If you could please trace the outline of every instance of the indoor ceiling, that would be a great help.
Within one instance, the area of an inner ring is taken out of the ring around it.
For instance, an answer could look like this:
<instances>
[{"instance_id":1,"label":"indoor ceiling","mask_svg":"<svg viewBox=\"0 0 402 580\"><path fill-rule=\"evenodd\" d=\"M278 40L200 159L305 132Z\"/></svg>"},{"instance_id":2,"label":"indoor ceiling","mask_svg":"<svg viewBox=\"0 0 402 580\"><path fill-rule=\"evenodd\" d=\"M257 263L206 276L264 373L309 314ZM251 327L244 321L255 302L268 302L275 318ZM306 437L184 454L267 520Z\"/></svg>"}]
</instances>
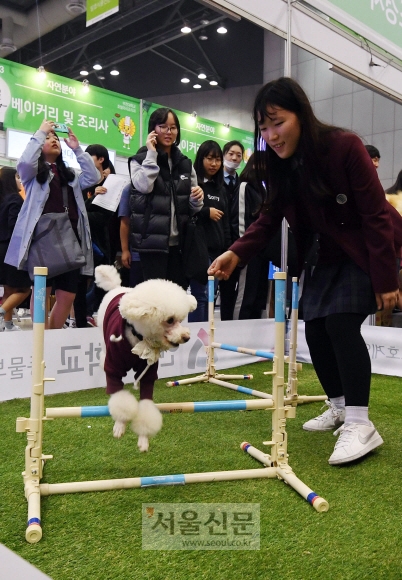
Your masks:
<instances>
[{"instance_id":1,"label":"indoor ceiling","mask_svg":"<svg viewBox=\"0 0 402 580\"><path fill-rule=\"evenodd\" d=\"M34 67L42 65L50 72L70 78L83 79L79 71L87 69L90 84L138 98L150 98L156 96L244 86L262 83L263 73L263 29L231 13L223 12L206 0L120 0L120 11L86 28L85 0L0 0L0 17L2 21L2 42L0 55L10 60ZM185 35L180 31L186 23L193 31ZM227 30L227 34L218 34L217 29L222 23ZM97 61L103 68L96 72L92 67ZM191 81L187 85L180 81L184 75ZM116 77L109 74L114 68L120 72ZM199 72L206 74L206 79L198 79ZM215 88L209 84L211 80L219 82ZM199 83L201 89L193 89L193 85ZM17 49L5 54L13 45Z\"/></svg>"}]
</instances>

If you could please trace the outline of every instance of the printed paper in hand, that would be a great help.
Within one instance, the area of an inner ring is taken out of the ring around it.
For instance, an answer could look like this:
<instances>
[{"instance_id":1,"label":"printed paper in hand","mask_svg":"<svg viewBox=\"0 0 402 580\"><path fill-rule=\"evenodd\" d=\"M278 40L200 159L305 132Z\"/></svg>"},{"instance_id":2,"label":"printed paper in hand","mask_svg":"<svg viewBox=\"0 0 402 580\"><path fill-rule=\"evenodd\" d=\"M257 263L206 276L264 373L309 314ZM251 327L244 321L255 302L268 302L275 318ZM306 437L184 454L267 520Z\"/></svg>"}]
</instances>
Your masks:
<instances>
[{"instance_id":1,"label":"printed paper in hand","mask_svg":"<svg viewBox=\"0 0 402 580\"><path fill-rule=\"evenodd\" d=\"M102 186L107 189L107 192L103 194L98 194L95 198L92 203L106 209L114 212L118 207L124 187L129 183L129 178L124 176L114 175L116 174L109 174Z\"/></svg>"}]
</instances>

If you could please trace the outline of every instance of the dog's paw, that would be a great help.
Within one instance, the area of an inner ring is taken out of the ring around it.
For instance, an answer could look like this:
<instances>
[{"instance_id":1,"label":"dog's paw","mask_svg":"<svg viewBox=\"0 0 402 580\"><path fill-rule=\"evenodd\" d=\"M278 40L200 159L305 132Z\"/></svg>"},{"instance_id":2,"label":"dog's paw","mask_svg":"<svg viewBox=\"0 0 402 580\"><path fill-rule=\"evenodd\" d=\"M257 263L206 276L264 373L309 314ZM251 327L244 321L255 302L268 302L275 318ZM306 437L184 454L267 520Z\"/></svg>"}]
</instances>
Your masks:
<instances>
[{"instance_id":1,"label":"dog's paw","mask_svg":"<svg viewBox=\"0 0 402 580\"><path fill-rule=\"evenodd\" d=\"M117 421L114 423L113 430L113 436L116 438L121 438L124 434L126 430L126 423L121 421Z\"/></svg>"},{"instance_id":2,"label":"dog's paw","mask_svg":"<svg viewBox=\"0 0 402 580\"><path fill-rule=\"evenodd\" d=\"M141 452L147 452L149 448L149 442L148 437L144 435L140 435L138 438L138 447Z\"/></svg>"}]
</instances>

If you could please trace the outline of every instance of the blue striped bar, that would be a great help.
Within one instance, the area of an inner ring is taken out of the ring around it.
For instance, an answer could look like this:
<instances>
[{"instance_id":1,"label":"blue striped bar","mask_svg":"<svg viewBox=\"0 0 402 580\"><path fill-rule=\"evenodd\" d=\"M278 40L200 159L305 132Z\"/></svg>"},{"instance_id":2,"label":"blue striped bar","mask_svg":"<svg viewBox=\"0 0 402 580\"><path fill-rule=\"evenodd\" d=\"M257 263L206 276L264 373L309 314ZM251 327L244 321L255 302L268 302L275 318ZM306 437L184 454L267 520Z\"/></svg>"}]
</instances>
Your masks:
<instances>
[{"instance_id":1,"label":"blue striped bar","mask_svg":"<svg viewBox=\"0 0 402 580\"><path fill-rule=\"evenodd\" d=\"M40 275L34 275L34 304L33 323L45 323L45 313L46 291L46 276Z\"/></svg>"},{"instance_id":2,"label":"blue striped bar","mask_svg":"<svg viewBox=\"0 0 402 580\"><path fill-rule=\"evenodd\" d=\"M237 352L241 352L243 354L249 354L252 356L257 356L271 360L273 360L274 356L274 354L266 351L258 350L253 351L253 353L244 353L238 349L242 347L239 347L223 343L221 344L220 344L219 348L226 350Z\"/></svg>"},{"instance_id":3,"label":"blue striped bar","mask_svg":"<svg viewBox=\"0 0 402 580\"><path fill-rule=\"evenodd\" d=\"M214 289L214 280L209 280L208 283L208 301L213 303L214 301L215 290Z\"/></svg>"},{"instance_id":4,"label":"blue striped bar","mask_svg":"<svg viewBox=\"0 0 402 580\"><path fill-rule=\"evenodd\" d=\"M292 309L294 310L298 309L298 286L297 282L293 282L292 289Z\"/></svg>"},{"instance_id":5,"label":"blue striped bar","mask_svg":"<svg viewBox=\"0 0 402 580\"><path fill-rule=\"evenodd\" d=\"M179 475L168 475L164 476L144 477L140 477L141 483L140 487L144 487L164 485L185 485L185 476L182 474Z\"/></svg>"},{"instance_id":6,"label":"blue striped bar","mask_svg":"<svg viewBox=\"0 0 402 580\"><path fill-rule=\"evenodd\" d=\"M27 527L28 527L35 524L41 526L41 520L38 518L34 517L30 519L29 519L27 523Z\"/></svg>"},{"instance_id":7,"label":"blue striped bar","mask_svg":"<svg viewBox=\"0 0 402 580\"><path fill-rule=\"evenodd\" d=\"M275 322L281 323L285 322L285 315L286 293L286 280L276 279L275 282Z\"/></svg>"},{"instance_id":8,"label":"blue striped bar","mask_svg":"<svg viewBox=\"0 0 402 580\"><path fill-rule=\"evenodd\" d=\"M212 401L198 402L194 402L194 412L207 412L216 411L247 410L247 401L243 400L236 401Z\"/></svg>"},{"instance_id":9,"label":"blue striped bar","mask_svg":"<svg viewBox=\"0 0 402 580\"><path fill-rule=\"evenodd\" d=\"M246 387L233 385L234 386L236 386L236 391L246 394L253 395L253 390Z\"/></svg>"},{"instance_id":10,"label":"blue striped bar","mask_svg":"<svg viewBox=\"0 0 402 580\"><path fill-rule=\"evenodd\" d=\"M84 406L86 407L81 407L81 417L99 417L110 416L110 414L108 406Z\"/></svg>"}]
</instances>

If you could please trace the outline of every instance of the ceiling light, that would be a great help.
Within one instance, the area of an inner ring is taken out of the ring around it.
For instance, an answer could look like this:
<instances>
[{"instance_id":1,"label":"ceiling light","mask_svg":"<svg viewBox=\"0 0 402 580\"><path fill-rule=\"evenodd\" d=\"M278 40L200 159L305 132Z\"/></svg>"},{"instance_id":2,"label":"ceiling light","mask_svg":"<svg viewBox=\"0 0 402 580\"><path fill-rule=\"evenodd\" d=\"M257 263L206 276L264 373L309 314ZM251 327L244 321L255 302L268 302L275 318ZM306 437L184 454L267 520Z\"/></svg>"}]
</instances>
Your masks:
<instances>
[{"instance_id":1,"label":"ceiling light","mask_svg":"<svg viewBox=\"0 0 402 580\"><path fill-rule=\"evenodd\" d=\"M46 75L46 71L43 65L40 65L37 69L38 75L42 78L44 78Z\"/></svg>"},{"instance_id":2,"label":"ceiling light","mask_svg":"<svg viewBox=\"0 0 402 580\"><path fill-rule=\"evenodd\" d=\"M66 4L65 8L67 12L74 16L78 16L86 11L86 6L84 0L71 0Z\"/></svg>"},{"instance_id":3,"label":"ceiling light","mask_svg":"<svg viewBox=\"0 0 402 580\"><path fill-rule=\"evenodd\" d=\"M84 69L80 71L80 75L85 76L89 75L89 72L85 69Z\"/></svg>"},{"instance_id":4,"label":"ceiling light","mask_svg":"<svg viewBox=\"0 0 402 580\"><path fill-rule=\"evenodd\" d=\"M193 88L196 89L200 89L201 87L201 85L197 83L198 84L193 85Z\"/></svg>"},{"instance_id":5,"label":"ceiling light","mask_svg":"<svg viewBox=\"0 0 402 580\"><path fill-rule=\"evenodd\" d=\"M228 132L230 128L230 124L228 123L224 123L223 125L226 133L227 132Z\"/></svg>"},{"instance_id":6,"label":"ceiling light","mask_svg":"<svg viewBox=\"0 0 402 580\"><path fill-rule=\"evenodd\" d=\"M212 80L208 83L212 86L217 86L218 84L219 83L215 80Z\"/></svg>"},{"instance_id":7,"label":"ceiling light","mask_svg":"<svg viewBox=\"0 0 402 580\"><path fill-rule=\"evenodd\" d=\"M207 18L203 18L200 22L202 25L207 26L210 22Z\"/></svg>"},{"instance_id":8,"label":"ceiling light","mask_svg":"<svg viewBox=\"0 0 402 580\"><path fill-rule=\"evenodd\" d=\"M198 112L194 111L191 113L191 117L196 118L197 117L197 113Z\"/></svg>"},{"instance_id":9,"label":"ceiling light","mask_svg":"<svg viewBox=\"0 0 402 580\"><path fill-rule=\"evenodd\" d=\"M93 69L98 71L101 70L102 70L102 65L100 63L96 63L93 65Z\"/></svg>"},{"instance_id":10,"label":"ceiling light","mask_svg":"<svg viewBox=\"0 0 402 580\"><path fill-rule=\"evenodd\" d=\"M102 74L103 75L98 75L98 79L101 80L105 80L105 76Z\"/></svg>"},{"instance_id":11,"label":"ceiling light","mask_svg":"<svg viewBox=\"0 0 402 580\"><path fill-rule=\"evenodd\" d=\"M110 75L114 76L118 76L120 74L118 70L114 69L113 68L110 72Z\"/></svg>"},{"instance_id":12,"label":"ceiling light","mask_svg":"<svg viewBox=\"0 0 402 580\"><path fill-rule=\"evenodd\" d=\"M223 34L227 33L227 29L222 22L220 26L217 30L218 33Z\"/></svg>"},{"instance_id":13,"label":"ceiling light","mask_svg":"<svg viewBox=\"0 0 402 580\"><path fill-rule=\"evenodd\" d=\"M87 93L89 90L89 83L88 79L83 79L82 83L83 87L83 92Z\"/></svg>"},{"instance_id":14,"label":"ceiling light","mask_svg":"<svg viewBox=\"0 0 402 580\"><path fill-rule=\"evenodd\" d=\"M181 28L181 32L184 34L187 34L191 32L192 29L186 24Z\"/></svg>"},{"instance_id":15,"label":"ceiling light","mask_svg":"<svg viewBox=\"0 0 402 580\"><path fill-rule=\"evenodd\" d=\"M204 41L208 40L208 37L206 32L204 28L203 30L201 30L200 34L198 38L200 38L198 39Z\"/></svg>"},{"instance_id":16,"label":"ceiling light","mask_svg":"<svg viewBox=\"0 0 402 580\"><path fill-rule=\"evenodd\" d=\"M183 77L181 80L181 82L185 84L190 82L190 79L187 77Z\"/></svg>"},{"instance_id":17,"label":"ceiling light","mask_svg":"<svg viewBox=\"0 0 402 580\"><path fill-rule=\"evenodd\" d=\"M198 78L201 79L206 79L206 74L204 72L200 72L198 75Z\"/></svg>"}]
</instances>

